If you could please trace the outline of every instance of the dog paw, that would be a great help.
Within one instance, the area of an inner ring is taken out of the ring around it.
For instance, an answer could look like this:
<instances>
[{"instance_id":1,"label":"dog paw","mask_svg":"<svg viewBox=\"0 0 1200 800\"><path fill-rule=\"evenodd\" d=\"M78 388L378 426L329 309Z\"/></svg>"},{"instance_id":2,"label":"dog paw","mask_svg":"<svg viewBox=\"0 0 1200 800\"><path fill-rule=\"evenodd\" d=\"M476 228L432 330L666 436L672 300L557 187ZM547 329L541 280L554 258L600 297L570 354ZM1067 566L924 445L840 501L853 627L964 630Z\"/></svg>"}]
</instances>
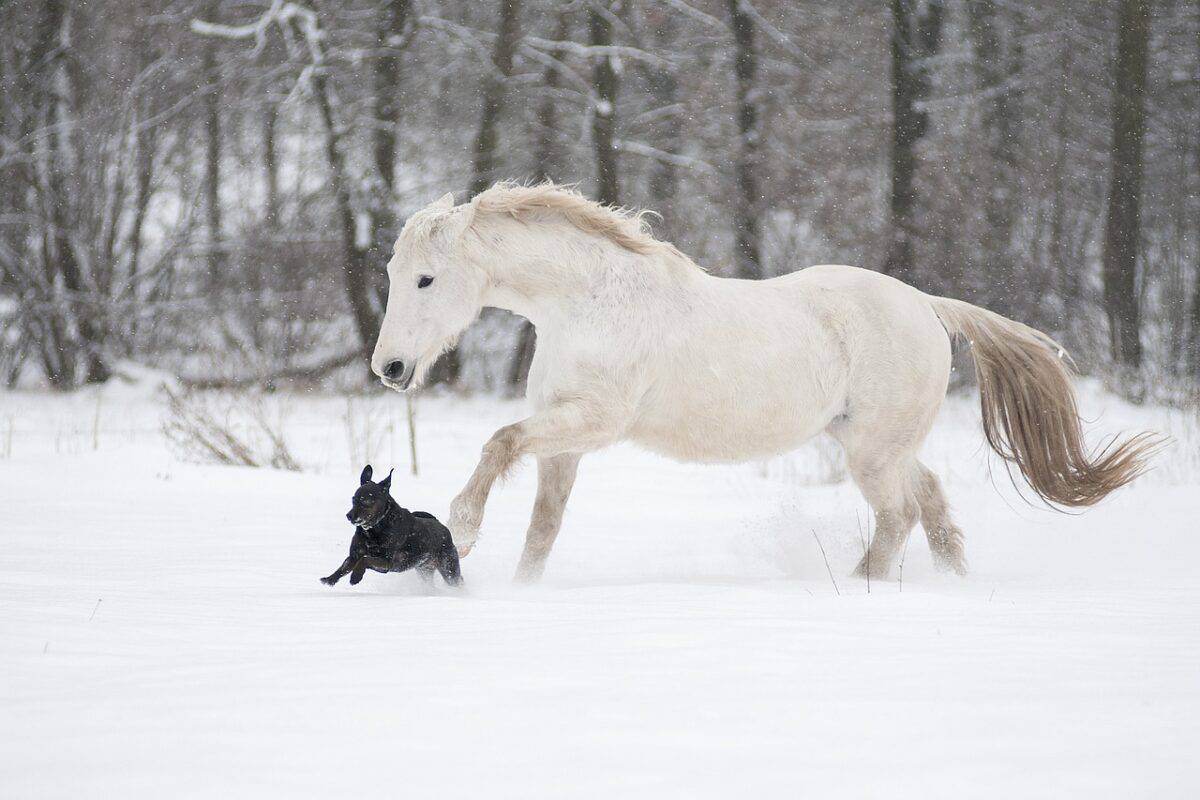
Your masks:
<instances>
[{"instance_id":1,"label":"dog paw","mask_svg":"<svg viewBox=\"0 0 1200 800\"><path fill-rule=\"evenodd\" d=\"M349 580L350 585L356 585L361 582L363 576L359 575L352 575Z\"/></svg>"},{"instance_id":2,"label":"dog paw","mask_svg":"<svg viewBox=\"0 0 1200 800\"><path fill-rule=\"evenodd\" d=\"M336 580L331 577L323 577L319 579L321 583L328 586L333 586L336 584Z\"/></svg>"}]
</instances>

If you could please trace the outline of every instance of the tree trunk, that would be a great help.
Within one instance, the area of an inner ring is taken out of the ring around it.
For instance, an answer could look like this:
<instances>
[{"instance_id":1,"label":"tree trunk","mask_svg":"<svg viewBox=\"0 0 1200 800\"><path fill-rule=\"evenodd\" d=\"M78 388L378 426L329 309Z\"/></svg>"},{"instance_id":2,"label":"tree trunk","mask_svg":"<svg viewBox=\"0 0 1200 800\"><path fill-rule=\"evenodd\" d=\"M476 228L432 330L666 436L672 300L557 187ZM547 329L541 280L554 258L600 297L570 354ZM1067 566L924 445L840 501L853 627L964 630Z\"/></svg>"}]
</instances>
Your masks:
<instances>
[{"instance_id":1,"label":"tree trunk","mask_svg":"<svg viewBox=\"0 0 1200 800\"><path fill-rule=\"evenodd\" d=\"M1200 250L1193 246L1193 278L1192 295L1189 315L1187 364L1190 374L1200 388ZM1200 140L1194 140L1196 145L1193 155L1196 168L1200 172ZM1200 64L1200 27L1196 29L1195 54L1196 61ZM1196 79L1196 94L1200 97L1200 74ZM1193 4L1200 17L1200 0L1196 0Z\"/></svg>"},{"instance_id":2,"label":"tree trunk","mask_svg":"<svg viewBox=\"0 0 1200 800\"><path fill-rule=\"evenodd\" d=\"M734 216L737 273L740 278L755 279L764 277L761 257L760 190L757 177L761 134L760 129L760 115L757 100L757 75L758 57L755 47L754 22L743 0L727 0L735 43L735 65L738 139L735 166L737 193Z\"/></svg>"},{"instance_id":3,"label":"tree trunk","mask_svg":"<svg viewBox=\"0 0 1200 800\"><path fill-rule=\"evenodd\" d=\"M615 107L619 84L611 53L592 56L595 60L592 79L595 98L593 109L592 130L593 147L596 163L597 198L601 203L618 206L620 193L617 152L615 145ZM612 24L609 15L619 10L620 0L603 10L593 7L588 10L589 45L598 48L606 48L612 45Z\"/></svg>"},{"instance_id":4,"label":"tree trunk","mask_svg":"<svg viewBox=\"0 0 1200 800\"><path fill-rule=\"evenodd\" d=\"M537 181L559 181L559 166L561 162L556 92L560 85L561 77L557 64L567 55L561 47L552 48L550 55L554 63L546 67L542 79L544 94L536 115L537 127L534 174ZM511 395L518 396L524 393L530 367L536 347L536 333L532 324L524 320L518 333L516 349L506 381ZM553 35L555 41L565 41L571 32L572 10L569 6L558 9L556 24Z\"/></svg>"},{"instance_id":5,"label":"tree trunk","mask_svg":"<svg viewBox=\"0 0 1200 800\"><path fill-rule=\"evenodd\" d=\"M203 48L201 70L205 82L203 94L203 119L205 142L204 194L205 198L207 247L208 287L212 295L209 299L217 303L216 293L221 287L224 256L221 231L222 227L220 196L220 171L222 132L220 70L217 62L216 41L210 37L205 40ZM206 19L218 19L219 0L207 0L203 12Z\"/></svg>"},{"instance_id":6,"label":"tree trunk","mask_svg":"<svg viewBox=\"0 0 1200 800\"><path fill-rule=\"evenodd\" d=\"M1001 33L996 0L976 0L967 4L969 29L974 45L974 66L980 90L984 93L981 135L987 146L984 194L985 231L979 246L983 269L989 291L983 299L991 309L1006 315L1013 316L1020 305L1017 269L1020 258L1011 245L1017 198L1020 190L1017 174L1018 158L1017 104L1015 95L1020 69L1019 50L1011 46L1006 49Z\"/></svg>"},{"instance_id":7,"label":"tree trunk","mask_svg":"<svg viewBox=\"0 0 1200 800\"><path fill-rule=\"evenodd\" d=\"M1150 12L1148 0L1122 0L1118 25L1118 48L1115 69L1115 88L1111 154L1111 176L1103 258L1103 272L1105 307L1109 322L1113 361L1133 372L1140 368L1142 356L1139 298L1137 287L1137 262L1140 232L1140 204L1143 174L1143 141L1145 130L1145 96Z\"/></svg>"},{"instance_id":8,"label":"tree trunk","mask_svg":"<svg viewBox=\"0 0 1200 800\"><path fill-rule=\"evenodd\" d=\"M507 91L507 84L512 72L513 58L519 37L518 24L520 8L520 0L500 0L498 30L491 58L491 69L484 78L480 121L473 147L472 176L468 187L469 195L473 196L487 189L496 181L495 166L498 135L497 130ZM427 380L431 385L456 383L462 368L457 348L453 348L440 357L429 372Z\"/></svg>"},{"instance_id":9,"label":"tree trunk","mask_svg":"<svg viewBox=\"0 0 1200 800\"><path fill-rule=\"evenodd\" d=\"M374 99L375 126L373 131L372 152L375 167L382 189L372 210L372 238L367 259L372 275L382 276L400 227L395 212L395 178L397 154L397 139L402 107L401 95L402 62L401 55L410 22L412 7L411 0L387 0L382 10L376 32L376 46L382 54L375 62ZM372 281L381 303L385 302L385 289L382 281Z\"/></svg>"},{"instance_id":10,"label":"tree trunk","mask_svg":"<svg viewBox=\"0 0 1200 800\"><path fill-rule=\"evenodd\" d=\"M928 3L924 13L918 13L918 0L891 0L892 31L890 44L892 75L893 123L890 160L892 172L889 204L890 240L882 272L911 283L915 283L914 256L916 197L915 185L916 146L928 130L928 113L916 107L928 96L930 88L927 59L937 51L941 34L943 7L937 0Z\"/></svg>"},{"instance_id":11,"label":"tree trunk","mask_svg":"<svg viewBox=\"0 0 1200 800\"><path fill-rule=\"evenodd\" d=\"M75 331L75 348L83 359L85 383L105 382L110 374L100 352L101 341L96 322L96 297L87 284L70 233L74 229L71 198L67 186L68 173L67 138L74 122L71 108L66 107L64 101L70 92L57 92L51 87L55 66L51 63L47 68L45 89L50 100L48 117L49 133L46 164L47 178L47 202L50 228L45 257L47 278L60 275L65 295L58 307L65 321L73 318ZM46 7L57 22L56 30L60 31L71 22L61 0L48 0ZM71 385L75 377L73 367L68 378L61 386ZM73 353L66 356L65 361L73 357Z\"/></svg>"},{"instance_id":12,"label":"tree trunk","mask_svg":"<svg viewBox=\"0 0 1200 800\"><path fill-rule=\"evenodd\" d=\"M660 215L659 234L661 238L673 241L679 232L675 211L679 182L678 167L671 157L677 156L682 148L683 130L683 116L678 104L678 80L675 73L675 66L669 63L642 66L643 75L654 103L653 111L657 119L654 130L655 146L669 157L656 159L650 167L648 190L652 209ZM678 27L678 15L667 7L647 11L646 21L652 30L651 41L655 52L669 52L675 40Z\"/></svg>"},{"instance_id":13,"label":"tree trunk","mask_svg":"<svg viewBox=\"0 0 1200 800\"><path fill-rule=\"evenodd\" d=\"M391 192L394 188L397 145L397 135L401 109L400 87L401 83L401 60L400 51L403 46L411 10L411 0L388 0L383 8L378 28L376 45L383 53L375 62L375 116L378 123L373 132L373 154L376 170L385 187Z\"/></svg>"},{"instance_id":14,"label":"tree trunk","mask_svg":"<svg viewBox=\"0 0 1200 800\"><path fill-rule=\"evenodd\" d=\"M1055 153L1053 159L1051 208L1052 219L1049 250L1053 265L1058 271L1058 291L1061 297L1064 314L1059 326L1069 334L1066 343L1070 348L1077 330L1075 310L1082 297L1080 266L1068 252L1066 244L1066 214L1068 203L1066 185L1069 156L1068 146L1070 134L1069 117L1070 97L1064 92L1059 92L1053 128ZM1070 47L1063 47L1060 59L1060 70L1063 77L1072 74L1074 65L1073 52Z\"/></svg>"},{"instance_id":15,"label":"tree trunk","mask_svg":"<svg viewBox=\"0 0 1200 800\"><path fill-rule=\"evenodd\" d=\"M1200 253L1194 253L1194 278L1189 319L1188 369L1194 379L1200 382Z\"/></svg>"},{"instance_id":16,"label":"tree trunk","mask_svg":"<svg viewBox=\"0 0 1200 800\"><path fill-rule=\"evenodd\" d=\"M474 155L472 177L469 187L469 193L472 197L490 187L497 179L495 172L496 149L498 137L497 130L504 103L508 82L512 74L513 58L519 37L518 22L520 7L520 0L499 0L498 32L491 58L491 67L484 81L481 118L473 149Z\"/></svg>"},{"instance_id":17,"label":"tree trunk","mask_svg":"<svg viewBox=\"0 0 1200 800\"><path fill-rule=\"evenodd\" d=\"M19 127L25 158L18 161L20 190L16 196L31 218L36 218L42 227L36 234L21 238L30 241L38 239L38 246L23 249L29 262L34 261L34 252L40 252L42 275L33 274L31 264L29 274L22 275L25 291L24 302L35 306L35 313L25 314L25 325L37 350L47 380L53 388L69 388L74 382L74 363L61 306L56 300L57 270L52 257L52 235L50 206L55 200L49 196L46 183L38 173L37 166L44 158L39 148L45 147L36 131L54 124L56 114L53 87L57 66L55 55L56 41L62 26L62 3L48 2L43 4L33 28L28 56L14 74L21 88L20 95L27 105Z\"/></svg>"},{"instance_id":18,"label":"tree trunk","mask_svg":"<svg viewBox=\"0 0 1200 800\"><path fill-rule=\"evenodd\" d=\"M264 215L266 227L270 230L278 230L280 223L280 213L278 156L276 146L276 136L279 108L278 104L268 98L265 102L262 133L263 141L263 166L266 195Z\"/></svg>"},{"instance_id":19,"label":"tree trunk","mask_svg":"<svg viewBox=\"0 0 1200 800\"><path fill-rule=\"evenodd\" d=\"M549 54L554 63L546 67L542 77L543 95L536 114L537 130L535 149L534 179L538 181L553 181L561 179L560 169L563 158L559 141L560 132L557 111L559 101L556 94L561 84L562 77L557 64L566 57L566 51L560 47L554 47ZM563 42L570 36L573 13L571 7L563 7L558 10L556 24L553 35L554 41Z\"/></svg>"},{"instance_id":20,"label":"tree trunk","mask_svg":"<svg viewBox=\"0 0 1200 800\"><path fill-rule=\"evenodd\" d=\"M330 181L335 203L342 250L345 285L360 342L364 352L372 346L378 330L378 319L371 302L365 252L357 248L355 216L351 201L344 159L341 149L341 139L328 91L325 73L317 69L312 78L313 94L316 100L323 128L325 152L330 171Z\"/></svg>"},{"instance_id":21,"label":"tree trunk","mask_svg":"<svg viewBox=\"0 0 1200 800\"><path fill-rule=\"evenodd\" d=\"M139 291L143 237L151 196L157 138L155 126L146 124L141 118L134 121L135 129L135 184L133 206L133 218L130 235L129 248L130 253L127 280L123 295L126 301L136 308L140 305ZM137 327L138 314L132 313L125 316L128 320L128 350L132 349ZM150 104L145 103L144 114L150 117Z\"/></svg>"}]
</instances>

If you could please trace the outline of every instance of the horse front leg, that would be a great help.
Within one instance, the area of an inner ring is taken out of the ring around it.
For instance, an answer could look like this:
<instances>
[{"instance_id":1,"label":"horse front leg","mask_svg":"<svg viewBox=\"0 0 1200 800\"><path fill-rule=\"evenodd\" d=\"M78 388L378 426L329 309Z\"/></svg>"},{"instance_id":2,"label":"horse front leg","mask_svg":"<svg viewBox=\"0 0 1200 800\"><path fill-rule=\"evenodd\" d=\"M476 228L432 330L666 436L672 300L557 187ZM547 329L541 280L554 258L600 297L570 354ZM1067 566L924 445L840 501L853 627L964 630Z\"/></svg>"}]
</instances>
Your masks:
<instances>
[{"instance_id":1,"label":"horse front leg","mask_svg":"<svg viewBox=\"0 0 1200 800\"><path fill-rule=\"evenodd\" d=\"M538 490L523 552L516 571L515 581L531 583L541 579L549 553L560 530L566 505L574 484L581 455L577 453L568 453L538 460Z\"/></svg>"},{"instance_id":2,"label":"horse front leg","mask_svg":"<svg viewBox=\"0 0 1200 800\"><path fill-rule=\"evenodd\" d=\"M485 505L493 485L520 457L521 422L500 428L484 446L480 460L466 485L451 503L446 524L451 532L452 539L460 557L465 557L473 547L478 537Z\"/></svg>"},{"instance_id":3,"label":"horse front leg","mask_svg":"<svg viewBox=\"0 0 1200 800\"><path fill-rule=\"evenodd\" d=\"M460 556L465 557L477 541L486 502L494 483L524 455L530 452L542 460L568 454L578 455L617 442L626 421L614 412L611 405L576 400L568 403L554 404L522 421L499 429L484 447L480 461L465 487L451 503L447 523Z\"/></svg>"}]
</instances>

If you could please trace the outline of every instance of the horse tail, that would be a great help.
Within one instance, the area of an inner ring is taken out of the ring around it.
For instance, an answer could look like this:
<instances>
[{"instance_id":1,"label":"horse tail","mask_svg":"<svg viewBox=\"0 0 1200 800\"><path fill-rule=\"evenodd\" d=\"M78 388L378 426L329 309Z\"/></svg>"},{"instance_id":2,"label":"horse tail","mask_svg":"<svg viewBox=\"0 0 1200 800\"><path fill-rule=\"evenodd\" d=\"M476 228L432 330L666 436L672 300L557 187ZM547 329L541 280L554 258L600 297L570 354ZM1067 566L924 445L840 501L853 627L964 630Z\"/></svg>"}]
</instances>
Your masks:
<instances>
[{"instance_id":1,"label":"horse tail","mask_svg":"<svg viewBox=\"0 0 1200 800\"><path fill-rule=\"evenodd\" d=\"M1051 505L1073 508L1093 505L1143 472L1163 440L1145 432L1120 441L1116 438L1091 453L1086 446L1065 350L1046 334L978 306L950 298L930 297L932 307L952 337L957 334L968 340L973 353L981 400L983 429L990 447L1010 466L1015 465L1036 494Z\"/></svg>"}]
</instances>

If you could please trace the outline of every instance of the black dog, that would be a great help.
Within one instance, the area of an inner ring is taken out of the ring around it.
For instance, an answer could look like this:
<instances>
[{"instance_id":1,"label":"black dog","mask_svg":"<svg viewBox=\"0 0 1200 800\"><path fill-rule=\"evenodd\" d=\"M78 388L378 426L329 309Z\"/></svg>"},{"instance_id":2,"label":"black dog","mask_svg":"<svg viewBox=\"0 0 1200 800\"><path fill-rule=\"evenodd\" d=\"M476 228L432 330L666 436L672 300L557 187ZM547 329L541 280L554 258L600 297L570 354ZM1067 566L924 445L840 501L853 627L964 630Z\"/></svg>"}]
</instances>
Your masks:
<instances>
[{"instance_id":1,"label":"black dog","mask_svg":"<svg viewBox=\"0 0 1200 800\"><path fill-rule=\"evenodd\" d=\"M367 464L360 477L360 486L353 497L351 510L346 517L356 525L348 557L334 573L320 580L331 587L349 572L351 585L359 584L367 568L380 572L400 572L415 568L425 581L431 582L435 568L449 586L459 586L462 582L459 559L448 529L432 515L425 512L411 512L399 506L390 495L391 473L380 483L371 483L372 467Z\"/></svg>"}]
</instances>

